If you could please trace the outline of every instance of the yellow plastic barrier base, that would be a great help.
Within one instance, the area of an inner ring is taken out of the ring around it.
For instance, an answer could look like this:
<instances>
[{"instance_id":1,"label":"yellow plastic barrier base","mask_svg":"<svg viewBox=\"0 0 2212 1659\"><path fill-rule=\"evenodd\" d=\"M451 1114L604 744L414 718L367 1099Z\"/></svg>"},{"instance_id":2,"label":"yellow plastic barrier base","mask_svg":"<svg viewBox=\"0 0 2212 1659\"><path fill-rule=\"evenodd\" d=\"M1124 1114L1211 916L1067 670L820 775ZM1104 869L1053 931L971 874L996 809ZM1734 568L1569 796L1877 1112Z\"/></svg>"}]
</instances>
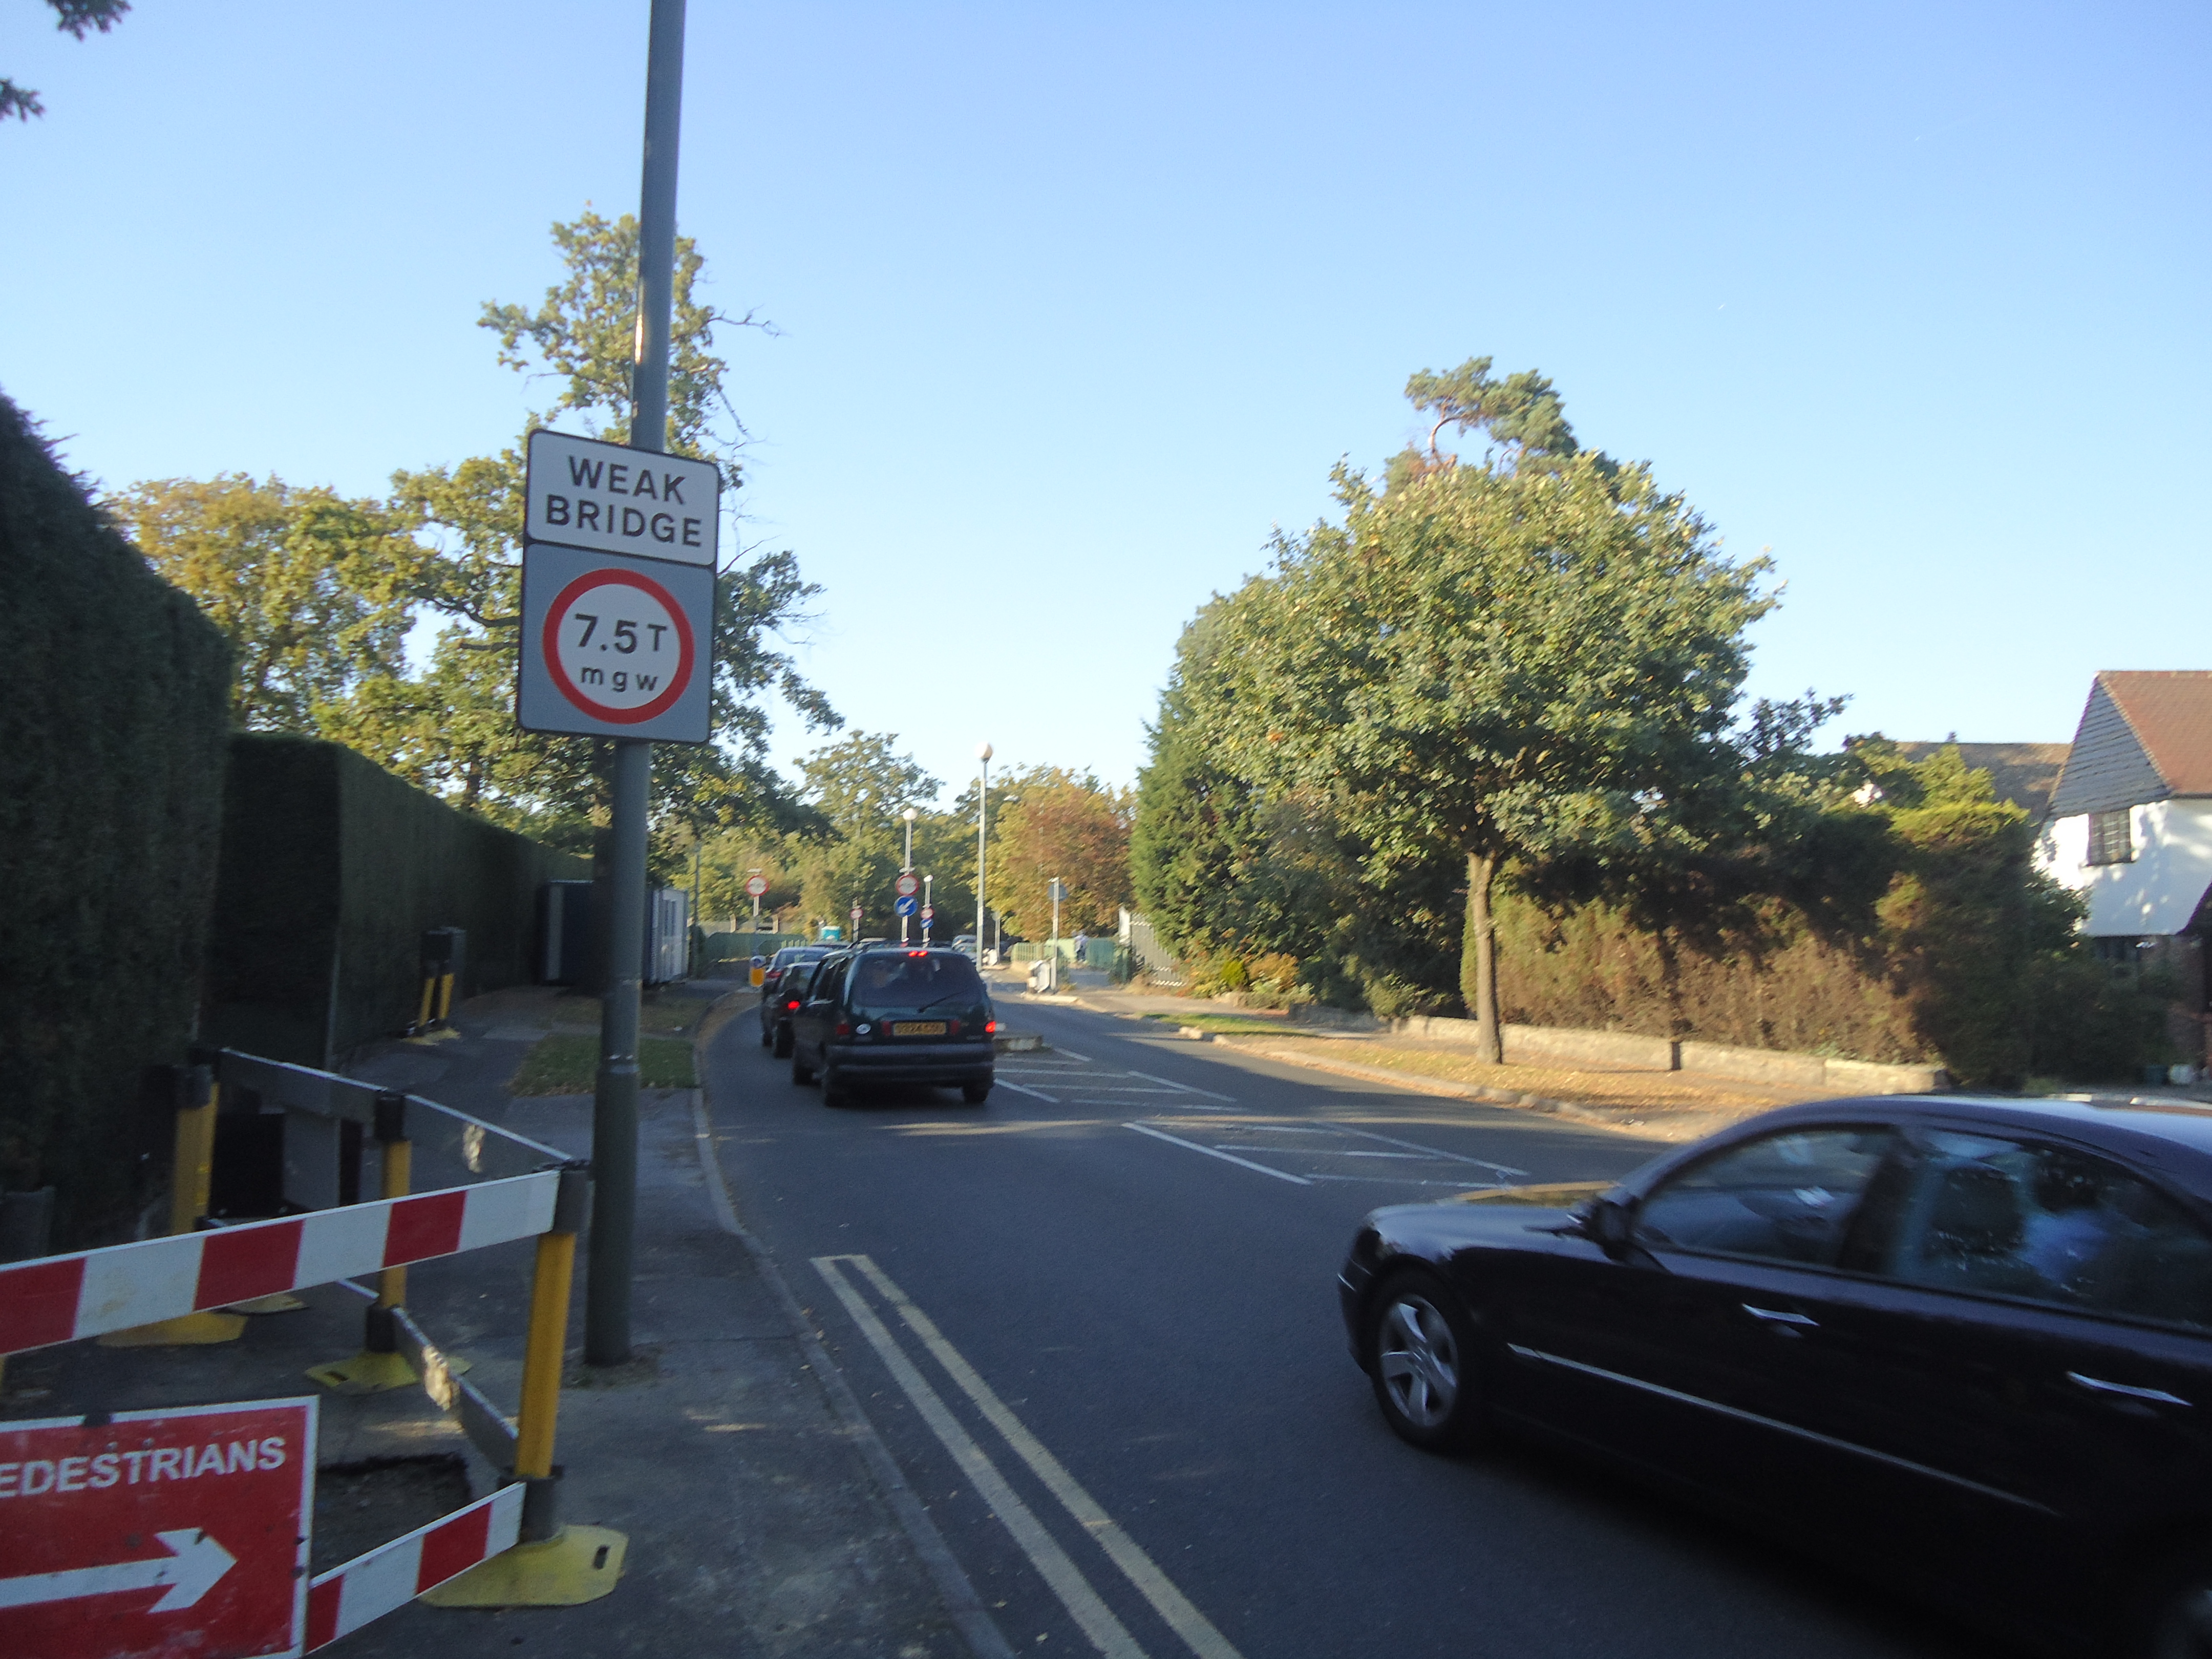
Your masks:
<instances>
[{"instance_id":1,"label":"yellow plastic barrier base","mask_svg":"<svg viewBox=\"0 0 2212 1659\"><path fill-rule=\"evenodd\" d=\"M417 1375L406 1358L398 1352L362 1352L348 1359L308 1369L304 1374L343 1396L367 1395L412 1386L417 1382ZM471 1369L470 1360L441 1355L447 1373L458 1376Z\"/></svg>"},{"instance_id":2,"label":"yellow plastic barrier base","mask_svg":"<svg viewBox=\"0 0 2212 1659\"><path fill-rule=\"evenodd\" d=\"M229 1304L226 1311L251 1316L269 1315L301 1310L307 1305L304 1301L286 1292L281 1292Z\"/></svg>"},{"instance_id":3,"label":"yellow plastic barrier base","mask_svg":"<svg viewBox=\"0 0 2212 1659\"><path fill-rule=\"evenodd\" d=\"M416 1045L428 1045L458 1040L463 1034L457 1029L447 1026L428 1030L405 1038L405 1042Z\"/></svg>"},{"instance_id":4,"label":"yellow plastic barrier base","mask_svg":"<svg viewBox=\"0 0 2212 1659\"><path fill-rule=\"evenodd\" d=\"M604 1597L613 1589L624 1568L628 1538L621 1532L593 1526L564 1526L550 1540L520 1544L417 1597L433 1606L453 1607L549 1607L580 1605Z\"/></svg>"},{"instance_id":5,"label":"yellow plastic barrier base","mask_svg":"<svg viewBox=\"0 0 2212 1659\"><path fill-rule=\"evenodd\" d=\"M140 1327L109 1333L95 1339L99 1346L111 1347L203 1346L234 1340L243 1333L248 1320L243 1316L227 1312L199 1311Z\"/></svg>"}]
</instances>

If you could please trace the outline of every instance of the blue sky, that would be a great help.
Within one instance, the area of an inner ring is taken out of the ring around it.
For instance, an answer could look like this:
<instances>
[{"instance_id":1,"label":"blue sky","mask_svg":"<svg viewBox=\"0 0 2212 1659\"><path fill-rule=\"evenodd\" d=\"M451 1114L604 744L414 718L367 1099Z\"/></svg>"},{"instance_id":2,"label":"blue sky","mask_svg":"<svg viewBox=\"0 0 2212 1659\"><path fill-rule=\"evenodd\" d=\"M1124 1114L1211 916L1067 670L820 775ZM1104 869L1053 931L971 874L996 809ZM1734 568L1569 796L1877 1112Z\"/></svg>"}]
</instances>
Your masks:
<instances>
[{"instance_id":1,"label":"blue sky","mask_svg":"<svg viewBox=\"0 0 2212 1659\"><path fill-rule=\"evenodd\" d=\"M855 726L895 732L940 777L967 775L980 737L1001 756L1132 778L1179 629L1204 599L1261 566L1271 527L1312 522L1339 455L1373 466L1419 429L1400 395L1407 372L1483 354L1554 377L1583 441L1653 465L1741 556L1771 546L1786 601L1756 632L1755 691L1850 693L1842 731L2063 741L2096 669L2204 667L2206 408L2212 12L2199 5L1202 6L744 7L694 0L678 218L707 253L715 302L776 324L726 338L734 400L755 434L746 534L792 550L824 591L803 649L807 671ZM0 130L0 386L45 422L71 463L108 483L240 470L372 494L395 469L496 450L544 392L496 366L479 302L534 300L555 276L551 221L636 204L645 4L295 4L143 0L111 35L71 42L31 0L8 0L0 70L41 90L49 114ZM810 742L787 722L779 760Z\"/></svg>"}]
</instances>

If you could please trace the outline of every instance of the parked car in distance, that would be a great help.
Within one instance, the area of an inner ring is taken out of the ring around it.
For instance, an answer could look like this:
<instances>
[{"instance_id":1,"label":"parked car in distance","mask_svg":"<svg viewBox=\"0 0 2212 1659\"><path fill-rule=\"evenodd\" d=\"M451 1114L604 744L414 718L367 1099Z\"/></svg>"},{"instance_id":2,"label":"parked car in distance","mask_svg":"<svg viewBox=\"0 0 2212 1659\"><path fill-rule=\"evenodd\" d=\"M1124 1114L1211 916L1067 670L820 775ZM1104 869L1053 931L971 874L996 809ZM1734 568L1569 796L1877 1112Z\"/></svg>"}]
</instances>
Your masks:
<instances>
[{"instance_id":1,"label":"parked car in distance","mask_svg":"<svg viewBox=\"0 0 2212 1659\"><path fill-rule=\"evenodd\" d=\"M917 1084L959 1087L968 1103L981 1104L994 1083L996 1015L971 958L952 949L878 947L838 955L820 963L792 1020L793 1079L801 1085L819 1078L825 1104L842 1104L855 1085Z\"/></svg>"},{"instance_id":2,"label":"parked car in distance","mask_svg":"<svg viewBox=\"0 0 2212 1659\"><path fill-rule=\"evenodd\" d=\"M1493 1430L1516 1430L1584 1449L1823 1557L1874 1571L1998 1625L2033 1646L2168 1659L2212 1654L2212 1110L2177 1103L1892 1097L1788 1107L1662 1157L1616 1185L1510 1189L1375 1211L1356 1235L1338 1285L1346 1328L1388 1423L1407 1442L1438 1451L1471 1448Z\"/></svg>"},{"instance_id":3,"label":"parked car in distance","mask_svg":"<svg viewBox=\"0 0 2212 1659\"><path fill-rule=\"evenodd\" d=\"M836 951L836 946L787 946L779 950L766 969L758 1007L762 1044L780 1059L790 1054L790 1017L799 1005L795 1000L816 964Z\"/></svg>"}]
</instances>

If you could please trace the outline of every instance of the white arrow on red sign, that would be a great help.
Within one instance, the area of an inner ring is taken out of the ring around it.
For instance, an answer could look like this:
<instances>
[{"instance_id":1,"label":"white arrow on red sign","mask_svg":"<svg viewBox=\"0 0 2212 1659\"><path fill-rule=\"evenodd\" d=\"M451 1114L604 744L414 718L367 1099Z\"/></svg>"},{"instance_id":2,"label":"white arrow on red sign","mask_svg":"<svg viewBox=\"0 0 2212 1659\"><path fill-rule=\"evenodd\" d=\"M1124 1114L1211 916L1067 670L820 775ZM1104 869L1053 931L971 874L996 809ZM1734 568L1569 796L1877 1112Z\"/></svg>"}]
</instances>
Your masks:
<instances>
[{"instance_id":1,"label":"white arrow on red sign","mask_svg":"<svg viewBox=\"0 0 2212 1659\"><path fill-rule=\"evenodd\" d=\"M202 1599L231 1569L236 1559L206 1531L191 1528L161 1531L155 1535L168 1552L168 1556L0 1579L0 1609L167 1587L167 1592L148 1611L163 1613L190 1607Z\"/></svg>"}]
</instances>

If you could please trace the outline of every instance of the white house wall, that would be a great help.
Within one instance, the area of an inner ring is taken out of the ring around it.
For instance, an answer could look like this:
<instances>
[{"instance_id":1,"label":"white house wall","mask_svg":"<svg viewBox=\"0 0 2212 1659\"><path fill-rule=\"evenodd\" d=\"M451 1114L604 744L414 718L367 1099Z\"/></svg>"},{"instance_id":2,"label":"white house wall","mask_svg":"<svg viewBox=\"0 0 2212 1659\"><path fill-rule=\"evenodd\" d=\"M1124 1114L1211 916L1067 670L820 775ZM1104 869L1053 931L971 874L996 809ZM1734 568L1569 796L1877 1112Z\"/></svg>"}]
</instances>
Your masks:
<instances>
[{"instance_id":1,"label":"white house wall","mask_svg":"<svg viewBox=\"0 0 2212 1659\"><path fill-rule=\"evenodd\" d=\"M2192 797L2136 805L2130 809L2135 860L2122 864L2087 864L2089 815L2081 813L2052 820L2046 825L2039 848L2039 861L2057 881L2085 894L2089 906L2084 932L2092 936L2141 936L2178 933L2191 921L2212 881L2212 799Z\"/></svg>"}]
</instances>

